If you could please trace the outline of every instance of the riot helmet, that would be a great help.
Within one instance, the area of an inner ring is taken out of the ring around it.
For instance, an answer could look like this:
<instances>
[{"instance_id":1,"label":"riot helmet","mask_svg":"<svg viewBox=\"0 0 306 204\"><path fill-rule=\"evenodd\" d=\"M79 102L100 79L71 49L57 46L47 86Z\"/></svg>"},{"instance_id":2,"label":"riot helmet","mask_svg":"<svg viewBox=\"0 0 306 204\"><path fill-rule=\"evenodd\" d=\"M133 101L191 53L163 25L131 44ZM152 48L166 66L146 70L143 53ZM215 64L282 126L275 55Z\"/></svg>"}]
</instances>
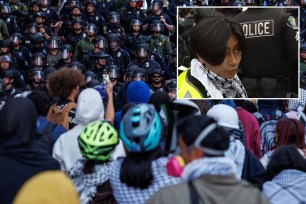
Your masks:
<instances>
[{"instance_id":1,"label":"riot helmet","mask_svg":"<svg viewBox=\"0 0 306 204\"><path fill-rule=\"evenodd\" d=\"M60 44L59 39L58 37L50 37L48 40L48 48L52 50L53 49L59 49L59 42Z\"/></svg>"},{"instance_id":2,"label":"riot helmet","mask_svg":"<svg viewBox=\"0 0 306 204\"><path fill-rule=\"evenodd\" d=\"M120 18L119 14L113 11L111 12L109 12L108 16L108 20L109 24L114 26L115 25L120 24Z\"/></svg>"},{"instance_id":3,"label":"riot helmet","mask_svg":"<svg viewBox=\"0 0 306 204\"><path fill-rule=\"evenodd\" d=\"M21 33L13 33L10 38L11 43L14 45L20 45L22 43L23 37Z\"/></svg>"},{"instance_id":4,"label":"riot helmet","mask_svg":"<svg viewBox=\"0 0 306 204\"><path fill-rule=\"evenodd\" d=\"M150 30L154 32L162 32L164 28L164 24L159 20L154 20L150 25Z\"/></svg>"},{"instance_id":5,"label":"riot helmet","mask_svg":"<svg viewBox=\"0 0 306 204\"><path fill-rule=\"evenodd\" d=\"M120 43L121 41L119 35L115 33L112 33L108 35L109 48L112 49L117 49L115 48L120 47Z\"/></svg>"}]
</instances>

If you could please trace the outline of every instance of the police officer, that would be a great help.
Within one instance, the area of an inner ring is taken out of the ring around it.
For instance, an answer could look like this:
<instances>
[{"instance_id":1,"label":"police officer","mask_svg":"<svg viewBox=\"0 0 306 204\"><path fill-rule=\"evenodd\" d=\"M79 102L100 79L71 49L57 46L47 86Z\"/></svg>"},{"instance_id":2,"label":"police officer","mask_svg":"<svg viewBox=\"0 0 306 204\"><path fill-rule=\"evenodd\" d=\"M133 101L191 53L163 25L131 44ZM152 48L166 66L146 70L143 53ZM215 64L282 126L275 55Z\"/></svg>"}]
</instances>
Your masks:
<instances>
[{"instance_id":1,"label":"police officer","mask_svg":"<svg viewBox=\"0 0 306 204\"><path fill-rule=\"evenodd\" d=\"M12 67L17 70L21 72L23 75L29 68L29 66L25 59L21 56L20 56L16 53L13 52L13 47L9 39L5 40L0 41L0 51L1 55L7 55L11 59L10 63L10 67Z\"/></svg>"},{"instance_id":2,"label":"police officer","mask_svg":"<svg viewBox=\"0 0 306 204\"><path fill-rule=\"evenodd\" d=\"M40 0L41 9L45 14L45 25L51 28L53 32L57 30L54 29L58 29L60 25L60 20L59 16L55 10L49 7L50 3L50 0Z\"/></svg>"},{"instance_id":3,"label":"police officer","mask_svg":"<svg viewBox=\"0 0 306 204\"><path fill-rule=\"evenodd\" d=\"M107 36L113 33L117 34L122 39L124 39L125 33L125 32L123 28L120 24L120 19L119 14L113 11L108 13L108 22L106 26L104 28L104 36L108 37Z\"/></svg>"},{"instance_id":4,"label":"police officer","mask_svg":"<svg viewBox=\"0 0 306 204\"><path fill-rule=\"evenodd\" d=\"M70 46L75 47L78 41L86 37L86 34L84 33L83 24L84 23L82 19L78 18L72 21L72 26L73 30L71 34L67 37L66 42L66 43L72 45Z\"/></svg>"},{"instance_id":5,"label":"police officer","mask_svg":"<svg viewBox=\"0 0 306 204\"><path fill-rule=\"evenodd\" d=\"M52 68L58 69L66 65L72 61L73 54L74 50L73 47L69 44L64 44L62 48L62 56L60 60L52 66L54 67Z\"/></svg>"},{"instance_id":6,"label":"police officer","mask_svg":"<svg viewBox=\"0 0 306 204\"><path fill-rule=\"evenodd\" d=\"M22 45L21 45L23 41L23 35L22 37L21 33L13 33L10 38L10 40L14 48L13 49L14 53L16 53L18 55L23 57L27 62L29 64L31 63L32 55L31 51L26 47Z\"/></svg>"},{"instance_id":7,"label":"police officer","mask_svg":"<svg viewBox=\"0 0 306 204\"><path fill-rule=\"evenodd\" d=\"M0 7L1 14L0 18L3 20L7 27L8 31L8 33L12 33L19 32L20 30L17 24L16 19L15 17L11 15L11 9L9 5L7 4L2 4Z\"/></svg>"},{"instance_id":8,"label":"police officer","mask_svg":"<svg viewBox=\"0 0 306 204\"><path fill-rule=\"evenodd\" d=\"M18 0L10 0L10 6L13 16L15 16L17 21L17 23L20 27L21 26L23 21L28 14L28 10L26 5Z\"/></svg>"},{"instance_id":9,"label":"police officer","mask_svg":"<svg viewBox=\"0 0 306 204\"><path fill-rule=\"evenodd\" d=\"M241 24L246 38L246 46L247 48L241 61L242 73L242 82L247 92L249 97L254 98L262 97L267 98L286 98L294 96L296 97L298 92L298 47L297 30L298 26L294 17L289 14L284 12L281 8L277 9L259 9L250 7L244 12L236 16L236 20Z\"/></svg>"},{"instance_id":10,"label":"police officer","mask_svg":"<svg viewBox=\"0 0 306 204\"><path fill-rule=\"evenodd\" d=\"M121 15L121 19L122 25L124 28L130 28L126 31L128 32L131 32L132 30L130 26L131 23L133 19L146 19L146 16L142 10L137 7L137 0L128 0L127 2L128 4L126 9L124 9Z\"/></svg>"},{"instance_id":11,"label":"police officer","mask_svg":"<svg viewBox=\"0 0 306 204\"><path fill-rule=\"evenodd\" d=\"M147 79L146 70L142 68L137 65L130 65L127 70L127 74L128 73L126 81L127 81L126 85L127 85L131 82L136 81L146 81Z\"/></svg>"},{"instance_id":12,"label":"police officer","mask_svg":"<svg viewBox=\"0 0 306 204\"><path fill-rule=\"evenodd\" d=\"M103 82L103 80L108 81L107 77L106 76L108 72L108 67L109 65L107 60L109 56L106 52L102 51L99 51L94 54L95 62L95 66L88 70L91 71L96 74L96 78L99 82Z\"/></svg>"},{"instance_id":13,"label":"police officer","mask_svg":"<svg viewBox=\"0 0 306 204\"><path fill-rule=\"evenodd\" d=\"M45 55L47 55L47 48L46 41L43 36L39 33L36 33L31 36L31 49L30 49L32 53L40 52L44 54Z\"/></svg>"},{"instance_id":14,"label":"police officer","mask_svg":"<svg viewBox=\"0 0 306 204\"><path fill-rule=\"evenodd\" d=\"M102 34L103 32L103 28L105 25L105 21L103 17L97 12L97 2L94 0L88 0L85 5L86 10L85 11L84 17L88 23L94 23L97 28L97 34ZM101 31L100 29L101 27Z\"/></svg>"},{"instance_id":15,"label":"police officer","mask_svg":"<svg viewBox=\"0 0 306 204\"><path fill-rule=\"evenodd\" d=\"M66 38L71 34L73 29L72 28L72 22L71 20L67 20L65 21L61 24L60 30L59 28L58 32L58 36L64 44L65 42L66 44Z\"/></svg>"},{"instance_id":16,"label":"police officer","mask_svg":"<svg viewBox=\"0 0 306 204\"><path fill-rule=\"evenodd\" d=\"M52 35L53 37L53 32L50 27L49 27L45 25L44 25L46 18L46 14L43 12L38 12L34 14L34 18L36 23L38 27L38 31L47 41Z\"/></svg>"},{"instance_id":17,"label":"police officer","mask_svg":"<svg viewBox=\"0 0 306 204\"><path fill-rule=\"evenodd\" d=\"M115 112L121 111L123 107L125 102L124 91L125 87L123 83L119 82L118 83L119 75L119 70L117 66L115 65L110 65L108 69L109 79L113 86L113 99Z\"/></svg>"},{"instance_id":18,"label":"police officer","mask_svg":"<svg viewBox=\"0 0 306 204\"><path fill-rule=\"evenodd\" d=\"M59 48L60 44L59 38L57 37L50 37L48 40L48 48L46 64L48 66L52 66L60 60L62 56L62 53Z\"/></svg>"},{"instance_id":19,"label":"police officer","mask_svg":"<svg viewBox=\"0 0 306 204\"><path fill-rule=\"evenodd\" d=\"M168 55L171 54L172 50L171 44L169 38L162 34L161 34L163 30L163 25L160 20L155 20L151 23L150 28L152 35L149 36L149 40L148 41L150 50L151 50L158 53L165 59L167 59Z\"/></svg>"},{"instance_id":20,"label":"police officer","mask_svg":"<svg viewBox=\"0 0 306 204\"><path fill-rule=\"evenodd\" d=\"M4 96L8 98L12 98L16 95L21 93L21 90L17 89L13 84L15 80L15 78L13 70L5 70L2 75L2 79L5 84L5 87Z\"/></svg>"},{"instance_id":21,"label":"police officer","mask_svg":"<svg viewBox=\"0 0 306 204\"><path fill-rule=\"evenodd\" d=\"M120 72L120 77L119 81L122 82L123 80L123 75L128 65L131 61L130 57L127 51L121 48L120 45L121 41L119 36L117 34L113 33L112 33L108 35L109 48L108 53L112 58L114 62L114 64L118 66Z\"/></svg>"},{"instance_id":22,"label":"police officer","mask_svg":"<svg viewBox=\"0 0 306 204\"><path fill-rule=\"evenodd\" d=\"M43 71L39 68L33 68L30 72L30 82L27 87L27 90L33 91L36 90L41 90L45 91L47 90L44 82L44 75Z\"/></svg>"},{"instance_id":23,"label":"police officer","mask_svg":"<svg viewBox=\"0 0 306 204\"><path fill-rule=\"evenodd\" d=\"M146 44L144 43L139 43L137 47L136 59L131 62L128 66L135 65L136 65L144 69L145 69L147 76L149 76L149 75L153 69L161 69L161 68L157 62L153 60L151 60L148 56L148 48Z\"/></svg>"},{"instance_id":24,"label":"police officer","mask_svg":"<svg viewBox=\"0 0 306 204\"><path fill-rule=\"evenodd\" d=\"M154 92L161 91L169 93L168 92L167 87L165 85L163 77L164 77L164 73L163 70L159 69L152 69L150 75L150 84L149 86L151 91Z\"/></svg>"},{"instance_id":25,"label":"police officer","mask_svg":"<svg viewBox=\"0 0 306 204\"><path fill-rule=\"evenodd\" d=\"M0 40L5 39L9 37L9 32L6 24L1 18L0 21Z\"/></svg>"},{"instance_id":26,"label":"police officer","mask_svg":"<svg viewBox=\"0 0 306 204\"><path fill-rule=\"evenodd\" d=\"M6 71L11 70L13 73L14 79L17 79L13 81L14 85L14 86L23 90L25 89L25 85L26 85L23 75L12 66L12 60L9 56L5 55L2 55L0 58L0 78L4 78L2 77L4 76Z\"/></svg>"},{"instance_id":27,"label":"police officer","mask_svg":"<svg viewBox=\"0 0 306 204\"><path fill-rule=\"evenodd\" d=\"M86 37L77 42L75 49L74 58L74 59L79 61L83 60L83 57L90 52L93 51L94 47L93 40L97 31L95 24L91 23L89 23L86 28Z\"/></svg>"},{"instance_id":28,"label":"police officer","mask_svg":"<svg viewBox=\"0 0 306 204\"><path fill-rule=\"evenodd\" d=\"M23 45L29 49L30 51L32 47L31 40L31 36L35 34L36 33L38 33L38 27L36 23L31 23L26 26L25 34L24 32L23 37Z\"/></svg>"},{"instance_id":29,"label":"police officer","mask_svg":"<svg viewBox=\"0 0 306 204\"><path fill-rule=\"evenodd\" d=\"M163 30L162 34L163 34L166 36L170 36L170 34L174 33L175 29L175 28L169 16L165 13L162 11L163 4L161 0L154 0L151 5L152 7L152 14L151 14L147 17L146 22L144 26L144 31L146 31L149 25L155 20L159 20L163 23L162 24L167 28Z\"/></svg>"},{"instance_id":30,"label":"police officer","mask_svg":"<svg viewBox=\"0 0 306 204\"><path fill-rule=\"evenodd\" d=\"M177 7L180 6L184 7L189 6L190 6L190 3L188 1L184 0L171 0L171 3L170 1L168 12L171 18L172 22L176 22L177 11Z\"/></svg>"},{"instance_id":31,"label":"police officer","mask_svg":"<svg viewBox=\"0 0 306 204\"><path fill-rule=\"evenodd\" d=\"M42 53L38 52L36 53L34 53L33 56L32 62L31 66L32 64L32 69L34 68L38 68L42 70L46 69L46 55Z\"/></svg>"},{"instance_id":32,"label":"police officer","mask_svg":"<svg viewBox=\"0 0 306 204\"><path fill-rule=\"evenodd\" d=\"M95 37L92 42L93 42L94 46L94 50L90 52L84 56L83 61L84 66L88 69L93 67L95 65L96 61L94 55L99 51L106 51L108 48L108 42L103 36L99 35ZM107 59L108 64L110 65L114 64L113 60L111 56L108 56Z\"/></svg>"},{"instance_id":33,"label":"police officer","mask_svg":"<svg viewBox=\"0 0 306 204\"><path fill-rule=\"evenodd\" d=\"M175 49L177 48L173 49L171 55L171 59L167 67L164 71L165 71L165 80L176 79L177 77L177 68L178 70L177 61L177 49Z\"/></svg>"}]
</instances>

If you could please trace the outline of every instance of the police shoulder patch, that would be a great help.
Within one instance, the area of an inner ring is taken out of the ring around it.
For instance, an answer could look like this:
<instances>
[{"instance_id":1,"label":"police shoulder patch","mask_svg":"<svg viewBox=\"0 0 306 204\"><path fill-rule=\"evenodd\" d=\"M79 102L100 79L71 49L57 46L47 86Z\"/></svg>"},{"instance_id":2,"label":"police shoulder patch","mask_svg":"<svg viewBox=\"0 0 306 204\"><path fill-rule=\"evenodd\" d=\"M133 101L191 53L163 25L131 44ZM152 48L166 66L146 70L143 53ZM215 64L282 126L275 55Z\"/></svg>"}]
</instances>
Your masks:
<instances>
[{"instance_id":1,"label":"police shoulder patch","mask_svg":"<svg viewBox=\"0 0 306 204\"><path fill-rule=\"evenodd\" d=\"M293 16L289 16L289 17L287 21L287 26L294 29L298 29L298 26L296 20Z\"/></svg>"}]
</instances>

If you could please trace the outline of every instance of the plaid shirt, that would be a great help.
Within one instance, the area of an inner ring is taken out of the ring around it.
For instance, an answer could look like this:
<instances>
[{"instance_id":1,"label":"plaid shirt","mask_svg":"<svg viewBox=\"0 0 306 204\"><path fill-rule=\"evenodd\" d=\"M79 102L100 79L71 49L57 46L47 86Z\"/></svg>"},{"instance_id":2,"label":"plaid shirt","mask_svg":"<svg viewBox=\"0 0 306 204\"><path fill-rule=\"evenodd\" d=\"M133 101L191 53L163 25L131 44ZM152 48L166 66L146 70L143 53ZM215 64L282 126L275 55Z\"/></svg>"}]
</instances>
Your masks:
<instances>
[{"instance_id":1,"label":"plaid shirt","mask_svg":"<svg viewBox=\"0 0 306 204\"><path fill-rule=\"evenodd\" d=\"M168 158L163 157L156 160L152 162L152 167L153 179L152 183L148 188L144 189L137 188L133 187L129 187L124 183L121 182L120 177L120 171L123 160L123 158L118 159L112 162L109 169L110 170L109 175L111 184L115 198L119 204L142 204L149 200L151 196L161 188L167 186L174 185L180 182L181 180L180 178L172 177L167 174L166 169L166 163L168 162Z\"/></svg>"}]
</instances>

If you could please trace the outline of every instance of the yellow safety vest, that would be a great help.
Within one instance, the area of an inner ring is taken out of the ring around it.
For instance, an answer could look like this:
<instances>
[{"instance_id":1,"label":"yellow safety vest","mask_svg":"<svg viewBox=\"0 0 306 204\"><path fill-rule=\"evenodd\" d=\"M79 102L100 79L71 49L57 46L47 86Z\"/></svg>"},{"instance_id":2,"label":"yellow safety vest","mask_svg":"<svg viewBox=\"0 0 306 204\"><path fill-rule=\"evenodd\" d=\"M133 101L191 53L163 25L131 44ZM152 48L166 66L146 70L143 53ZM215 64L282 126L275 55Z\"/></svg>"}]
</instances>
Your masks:
<instances>
[{"instance_id":1,"label":"yellow safety vest","mask_svg":"<svg viewBox=\"0 0 306 204\"><path fill-rule=\"evenodd\" d=\"M190 71L190 68L180 74L178 77L178 98L204 98L203 94L201 94L201 93L196 86L189 81L187 76L187 72Z\"/></svg>"}]
</instances>

